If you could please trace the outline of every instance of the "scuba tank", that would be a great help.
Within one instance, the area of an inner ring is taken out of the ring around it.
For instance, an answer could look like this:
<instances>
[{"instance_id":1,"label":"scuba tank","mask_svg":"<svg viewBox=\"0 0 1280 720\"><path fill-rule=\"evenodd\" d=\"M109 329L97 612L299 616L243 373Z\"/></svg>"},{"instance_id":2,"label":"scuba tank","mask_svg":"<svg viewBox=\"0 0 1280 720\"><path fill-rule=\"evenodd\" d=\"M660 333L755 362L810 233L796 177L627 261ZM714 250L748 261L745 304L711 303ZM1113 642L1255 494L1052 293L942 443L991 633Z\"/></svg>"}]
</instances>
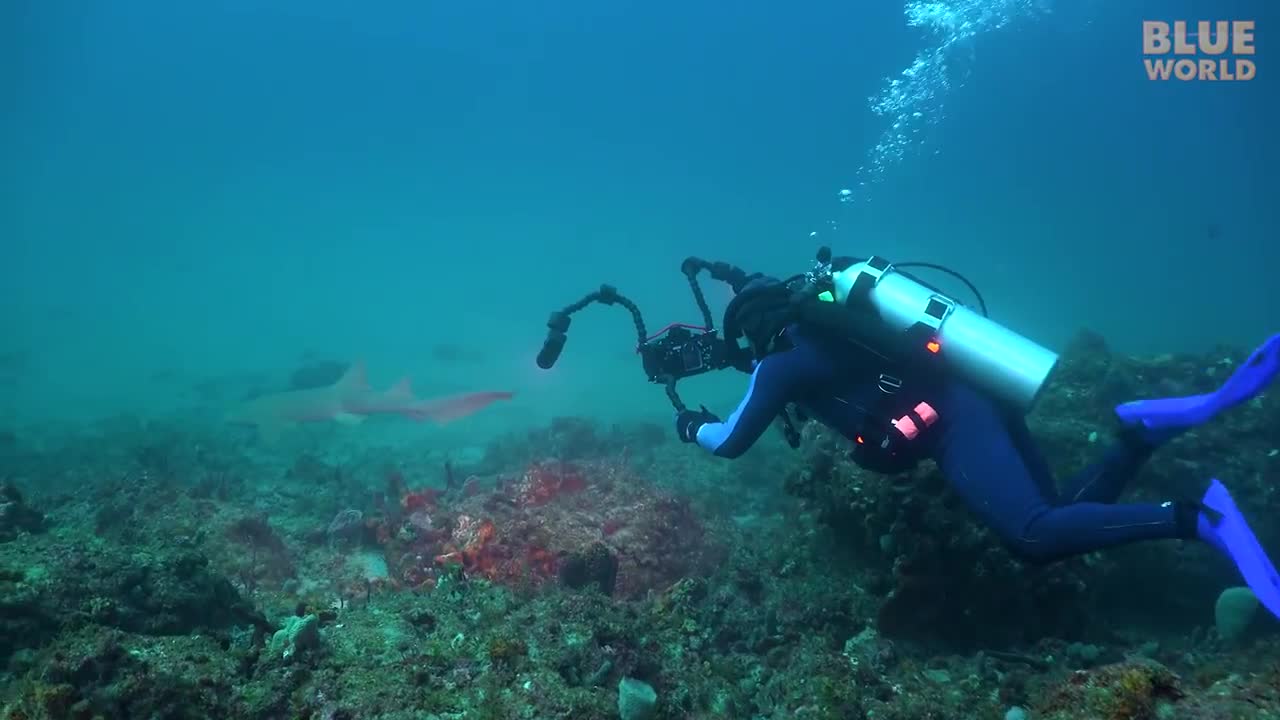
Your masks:
<instances>
[{"instance_id":1,"label":"scuba tank","mask_svg":"<svg viewBox=\"0 0 1280 720\"><path fill-rule=\"evenodd\" d=\"M1010 408L1025 414L1030 411L1059 359L1057 354L896 269L888 260L874 256L837 272L831 268L827 288L819 297L840 307L865 313L869 306L889 333L897 336L898 355L923 364L941 363L942 369L969 382Z\"/></svg>"}]
</instances>

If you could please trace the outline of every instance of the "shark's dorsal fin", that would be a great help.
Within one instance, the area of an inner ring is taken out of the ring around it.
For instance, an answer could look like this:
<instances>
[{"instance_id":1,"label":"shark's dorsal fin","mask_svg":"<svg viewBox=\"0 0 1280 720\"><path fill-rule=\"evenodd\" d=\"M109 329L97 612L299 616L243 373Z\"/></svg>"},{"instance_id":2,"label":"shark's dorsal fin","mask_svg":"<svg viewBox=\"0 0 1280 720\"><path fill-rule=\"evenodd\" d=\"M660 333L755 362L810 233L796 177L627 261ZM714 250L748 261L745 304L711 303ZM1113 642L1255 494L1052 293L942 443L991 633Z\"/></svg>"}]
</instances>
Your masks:
<instances>
[{"instance_id":1,"label":"shark's dorsal fin","mask_svg":"<svg viewBox=\"0 0 1280 720\"><path fill-rule=\"evenodd\" d=\"M404 398L408 399L413 397L413 392L410 378L406 376L396 383L386 391L386 396L397 398Z\"/></svg>"},{"instance_id":2,"label":"shark's dorsal fin","mask_svg":"<svg viewBox=\"0 0 1280 720\"><path fill-rule=\"evenodd\" d=\"M365 362L362 360L355 360L349 367L336 384L337 387L347 391L366 390L368 385Z\"/></svg>"}]
</instances>

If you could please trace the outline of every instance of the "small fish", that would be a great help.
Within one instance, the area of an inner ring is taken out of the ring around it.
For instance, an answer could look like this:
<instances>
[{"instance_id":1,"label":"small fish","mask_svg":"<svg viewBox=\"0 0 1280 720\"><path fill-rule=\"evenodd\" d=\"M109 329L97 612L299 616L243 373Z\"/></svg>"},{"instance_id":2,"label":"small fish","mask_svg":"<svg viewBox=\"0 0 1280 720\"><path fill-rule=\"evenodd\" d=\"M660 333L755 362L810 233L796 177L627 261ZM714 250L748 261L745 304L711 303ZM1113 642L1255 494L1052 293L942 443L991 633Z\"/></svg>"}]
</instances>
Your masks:
<instances>
[{"instance_id":1,"label":"small fish","mask_svg":"<svg viewBox=\"0 0 1280 720\"><path fill-rule=\"evenodd\" d=\"M254 426L265 439L274 439L286 427L307 422L333 421L348 424L360 423L369 415L394 414L418 421L429 420L444 423L475 413L496 401L513 398L511 392L480 392L435 399L420 399L414 396L409 379L405 378L386 391L373 390L367 382L364 362L359 361L352 364L337 382L327 386L262 395L247 402L232 412L227 419L230 423Z\"/></svg>"}]
</instances>

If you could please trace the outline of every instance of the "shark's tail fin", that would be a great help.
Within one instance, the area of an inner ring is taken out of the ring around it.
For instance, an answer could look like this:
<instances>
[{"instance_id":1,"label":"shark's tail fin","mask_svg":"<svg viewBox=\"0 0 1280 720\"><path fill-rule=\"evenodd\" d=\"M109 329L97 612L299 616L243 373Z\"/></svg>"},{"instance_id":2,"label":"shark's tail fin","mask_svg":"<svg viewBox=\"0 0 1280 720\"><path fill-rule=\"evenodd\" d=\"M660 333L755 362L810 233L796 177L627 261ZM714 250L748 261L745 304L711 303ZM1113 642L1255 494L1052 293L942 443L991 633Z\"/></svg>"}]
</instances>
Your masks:
<instances>
[{"instance_id":1,"label":"shark's tail fin","mask_svg":"<svg viewBox=\"0 0 1280 720\"><path fill-rule=\"evenodd\" d=\"M443 398L420 401L405 409L404 415L418 421L431 420L441 424L476 413L494 402L512 398L515 393L494 391L465 394Z\"/></svg>"}]
</instances>

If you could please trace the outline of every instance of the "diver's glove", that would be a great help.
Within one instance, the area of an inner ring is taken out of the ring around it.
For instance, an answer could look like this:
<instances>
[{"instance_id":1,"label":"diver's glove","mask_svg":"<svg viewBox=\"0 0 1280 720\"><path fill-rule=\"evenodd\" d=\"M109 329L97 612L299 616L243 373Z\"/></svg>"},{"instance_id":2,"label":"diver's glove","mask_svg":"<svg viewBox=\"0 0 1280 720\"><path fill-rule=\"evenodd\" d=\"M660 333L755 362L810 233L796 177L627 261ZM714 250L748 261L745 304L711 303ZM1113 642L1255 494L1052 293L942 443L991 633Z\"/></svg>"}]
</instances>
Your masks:
<instances>
[{"instance_id":1,"label":"diver's glove","mask_svg":"<svg viewBox=\"0 0 1280 720\"><path fill-rule=\"evenodd\" d=\"M704 424L721 422L719 418L710 412L704 406L699 410L687 409L678 413L676 420L676 430L681 442L691 443L696 441L698 431Z\"/></svg>"}]
</instances>

